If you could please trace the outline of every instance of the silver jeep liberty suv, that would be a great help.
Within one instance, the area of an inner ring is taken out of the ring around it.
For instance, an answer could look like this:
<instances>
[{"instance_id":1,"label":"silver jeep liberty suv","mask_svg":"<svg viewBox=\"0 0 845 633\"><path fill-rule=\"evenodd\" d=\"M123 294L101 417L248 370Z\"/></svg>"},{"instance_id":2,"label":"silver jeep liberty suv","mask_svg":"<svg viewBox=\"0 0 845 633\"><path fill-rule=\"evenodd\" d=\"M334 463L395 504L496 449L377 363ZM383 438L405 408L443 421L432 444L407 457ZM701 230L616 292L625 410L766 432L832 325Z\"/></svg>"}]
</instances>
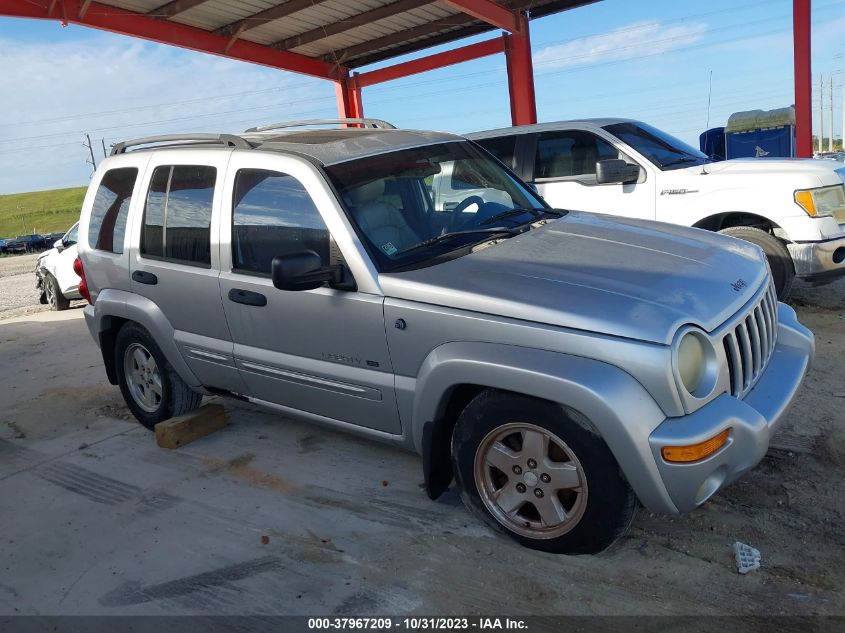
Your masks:
<instances>
[{"instance_id":1,"label":"silver jeep liberty suv","mask_svg":"<svg viewBox=\"0 0 845 633\"><path fill-rule=\"evenodd\" d=\"M603 550L625 531L639 502L653 512L689 512L759 462L807 370L813 354L813 338L790 307L777 302L764 254L756 246L728 237L678 226L552 209L500 163L470 141L449 134L401 130L374 120L351 120L332 130L272 125L237 135L179 135L119 143L96 171L81 212L78 271L88 327L100 347L108 379L119 386L131 412L147 427L198 407L203 394L224 394L419 452L429 496L436 499L454 480L467 507L524 545L551 552L588 553Z\"/></svg>"}]
</instances>

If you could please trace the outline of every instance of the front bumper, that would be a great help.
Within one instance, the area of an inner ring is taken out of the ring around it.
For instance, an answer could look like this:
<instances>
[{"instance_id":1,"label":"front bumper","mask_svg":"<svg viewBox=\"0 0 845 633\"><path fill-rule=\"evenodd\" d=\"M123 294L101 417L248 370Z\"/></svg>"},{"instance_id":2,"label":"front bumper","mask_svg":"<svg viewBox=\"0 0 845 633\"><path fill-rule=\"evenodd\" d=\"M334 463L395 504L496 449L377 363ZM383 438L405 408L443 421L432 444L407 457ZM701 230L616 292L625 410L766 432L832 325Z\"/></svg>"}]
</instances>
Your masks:
<instances>
[{"instance_id":1,"label":"front bumper","mask_svg":"<svg viewBox=\"0 0 845 633\"><path fill-rule=\"evenodd\" d=\"M845 275L845 225L839 225L843 230L843 236L827 240L815 242L791 243L787 244L794 266L797 277L813 282L822 282L833 281L838 278Z\"/></svg>"},{"instance_id":2,"label":"front bumper","mask_svg":"<svg viewBox=\"0 0 845 633\"><path fill-rule=\"evenodd\" d=\"M649 437L650 448L667 491L678 510L682 512L691 510L703 503L719 489L735 480L756 465L765 456L772 435L779 425L797 392L813 358L814 342L813 334L798 322L794 310L780 303L778 312L779 324L777 345L767 367L755 386L742 400L725 393L693 413L679 418L669 418L659 425ZM691 445L702 442L726 430L730 429L729 441L713 455L693 463L671 463L664 460L660 450L665 446Z\"/></svg>"}]
</instances>

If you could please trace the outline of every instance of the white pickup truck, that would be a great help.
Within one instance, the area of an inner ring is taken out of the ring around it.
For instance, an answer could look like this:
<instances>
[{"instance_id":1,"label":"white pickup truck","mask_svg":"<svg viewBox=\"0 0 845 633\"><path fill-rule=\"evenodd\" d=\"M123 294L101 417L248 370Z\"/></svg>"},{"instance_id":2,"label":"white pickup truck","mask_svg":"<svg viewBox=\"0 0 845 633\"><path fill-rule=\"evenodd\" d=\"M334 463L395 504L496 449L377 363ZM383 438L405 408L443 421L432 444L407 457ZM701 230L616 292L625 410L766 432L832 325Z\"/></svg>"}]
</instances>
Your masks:
<instances>
[{"instance_id":1,"label":"white pickup truck","mask_svg":"<svg viewBox=\"0 0 845 633\"><path fill-rule=\"evenodd\" d=\"M787 297L795 276L817 283L830 282L845 273L845 166L832 161L796 159L737 159L712 163L704 154L656 128L637 121L622 119L591 119L506 128L467 135L503 161L524 180L533 183L541 195L554 207L655 220L721 232L759 245L767 255L780 299ZM458 182L455 188L467 188L466 183Z\"/></svg>"}]
</instances>

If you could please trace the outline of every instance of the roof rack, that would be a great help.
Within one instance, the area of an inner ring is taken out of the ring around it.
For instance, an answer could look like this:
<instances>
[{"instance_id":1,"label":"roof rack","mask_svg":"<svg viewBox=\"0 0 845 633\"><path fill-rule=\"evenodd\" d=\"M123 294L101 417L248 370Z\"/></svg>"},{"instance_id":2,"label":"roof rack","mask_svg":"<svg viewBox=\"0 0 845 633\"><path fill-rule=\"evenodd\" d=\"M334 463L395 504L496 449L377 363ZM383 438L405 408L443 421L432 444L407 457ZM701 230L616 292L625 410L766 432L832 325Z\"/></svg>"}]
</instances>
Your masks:
<instances>
[{"instance_id":1,"label":"roof rack","mask_svg":"<svg viewBox=\"0 0 845 633\"><path fill-rule=\"evenodd\" d=\"M213 145L220 145L243 149L251 149L252 145L247 141L239 136L227 134L195 133L193 134L170 134L145 137L116 143L111 150L110 156L126 153L127 148L143 145L158 144L169 144L185 142L190 142Z\"/></svg>"},{"instance_id":2,"label":"roof rack","mask_svg":"<svg viewBox=\"0 0 845 633\"><path fill-rule=\"evenodd\" d=\"M249 133L262 132L297 127L302 127L316 125L345 124L356 124L366 128L379 129L396 129L396 127L390 123L380 119L370 118L339 118L337 119L318 119L283 122L250 128L244 132Z\"/></svg>"}]
</instances>

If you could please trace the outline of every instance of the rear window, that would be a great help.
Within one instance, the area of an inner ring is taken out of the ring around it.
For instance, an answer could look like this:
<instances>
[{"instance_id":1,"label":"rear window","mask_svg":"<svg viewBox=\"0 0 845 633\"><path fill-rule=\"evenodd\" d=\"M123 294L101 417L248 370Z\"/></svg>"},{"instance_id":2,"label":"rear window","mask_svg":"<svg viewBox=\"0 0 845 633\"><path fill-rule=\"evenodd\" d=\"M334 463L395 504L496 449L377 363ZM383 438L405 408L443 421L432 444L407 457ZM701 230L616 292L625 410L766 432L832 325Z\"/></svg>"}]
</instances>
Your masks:
<instances>
[{"instance_id":1,"label":"rear window","mask_svg":"<svg viewBox=\"0 0 845 633\"><path fill-rule=\"evenodd\" d=\"M157 167L152 176L145 206L141 240L141 254L150 258L156 258L191 265L210 267L210 230L213 196L217 170L209 166L178 165Z\"/></svg>"},{"instance_id":2,"label":"rear window","mask_svg":"<svg viewBox=\"0 0 845 633\"><path fill-rule=\"evenodd\" d=\"M105 173L97 190L93 204L89 222L88 237L88 245L93 249L108 251L119 254L123 253L125 232L128 212L134 187L138 173L138 168L119 168L110 170Z\"/></svg>"}]
</instances>

